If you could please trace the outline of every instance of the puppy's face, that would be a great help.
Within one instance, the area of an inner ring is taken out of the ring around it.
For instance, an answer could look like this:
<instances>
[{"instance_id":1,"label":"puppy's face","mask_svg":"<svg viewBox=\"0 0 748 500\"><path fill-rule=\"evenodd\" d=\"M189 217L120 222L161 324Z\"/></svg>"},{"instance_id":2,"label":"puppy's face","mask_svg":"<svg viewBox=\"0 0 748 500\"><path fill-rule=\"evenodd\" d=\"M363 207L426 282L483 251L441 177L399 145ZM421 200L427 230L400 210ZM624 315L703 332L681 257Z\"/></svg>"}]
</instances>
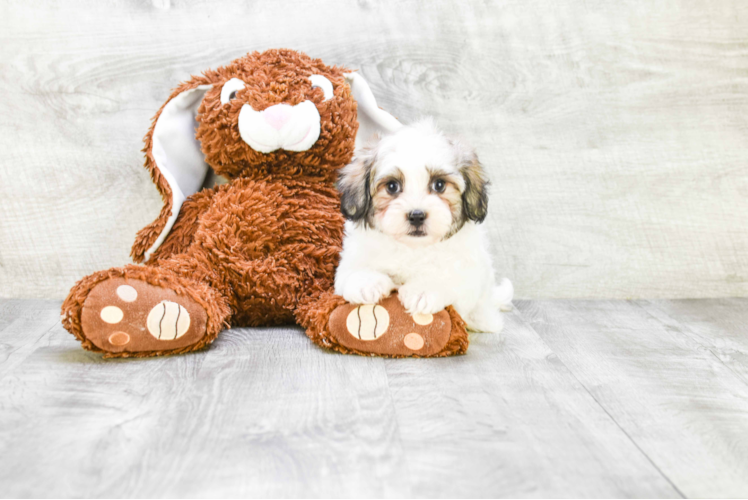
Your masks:
<instances>
[{"instance_id":1,"label":"puppy's face","mask_svg":"<svg viewBox=\"0 0 748 500\"><path fill-rule=\"evenodd\" d=\"M457 232L469 220L483 222L487 212L487 181L484 171L472 149L457 141L449 140L435 128L430 120L402 129L356 156L351 163L342 170L338 184L341 195L342 212L349 219L375 229L409 246L424 246L446 239Z\"/></svg>"}]
</instances>

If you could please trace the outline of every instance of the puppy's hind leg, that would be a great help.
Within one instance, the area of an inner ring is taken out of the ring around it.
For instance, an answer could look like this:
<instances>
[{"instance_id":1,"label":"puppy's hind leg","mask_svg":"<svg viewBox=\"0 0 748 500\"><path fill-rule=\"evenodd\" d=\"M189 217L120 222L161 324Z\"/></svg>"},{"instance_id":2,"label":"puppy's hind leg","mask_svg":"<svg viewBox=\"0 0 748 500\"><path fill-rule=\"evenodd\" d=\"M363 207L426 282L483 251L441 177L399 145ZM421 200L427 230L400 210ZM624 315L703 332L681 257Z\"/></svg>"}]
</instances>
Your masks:
<instances>
[{"instance_id":1,"label":"puppy's hind leg","mask_svg":"<svg viewBox=\"0 0 748 500\"><path fill-rule=\"evenodd\" d=\"M507 278L502 278L501 283L493 288L493 296L495 307L503 311L512 311L512 303L514 292L514 288L512 282Z\"/></svg>"},{"instance_id":2,"label":"puppy's hind leg","mask_svg":"<svg viewBox=\"0 0 748 500\"><path fill-rule=\"evenodd\" d=\"M504 319L496 302L495 294L489 294L478 303L472 311L463 316L467 324L467 330L475 332L498 333L503 329Z\"/></svg>"},{"instance_id":3,"label":"puppy's hind leg","mask_svg":"<svg viewBox=\"0 0 748 500\"><path fill-rule=\"evenodd\" d=\"M508 278L503 278L499 284L493 287L489 294L480 300L473 310L464 316L468 330L477 332L498 333L503 329L504 319L501 311L511 311L514 291L512 282Z\"/></svg>"}]
</instances>

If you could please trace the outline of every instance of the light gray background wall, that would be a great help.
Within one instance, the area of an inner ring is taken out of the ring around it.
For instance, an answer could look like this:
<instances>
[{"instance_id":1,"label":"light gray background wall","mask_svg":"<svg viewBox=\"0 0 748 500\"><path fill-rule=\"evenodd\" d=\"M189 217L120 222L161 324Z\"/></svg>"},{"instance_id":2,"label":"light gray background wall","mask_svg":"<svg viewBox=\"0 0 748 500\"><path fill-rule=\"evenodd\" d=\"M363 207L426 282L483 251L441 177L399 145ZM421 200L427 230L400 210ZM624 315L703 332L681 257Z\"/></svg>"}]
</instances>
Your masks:
<instances>
[{"instance_id":1,"label":"light gray background wall","mask_svg":"<svg viewBox=\"0 0 748 500\"><path fill-rule=\"evenodd\" d=\"M151 117L175 85L189 75L225 63L248 51L274 47L297 48L326 61L362 70L383 107L407 122L430 113L449 131L459 132L473 142L494 180L488 223L500 272L514 279L520 297L685 297L748 296L748 1L512 0L500 2L372 1L120 1L76 0L37 2L4 0L0 5L0 297L63 297L75 280L95 270L125 263L136 231L156 217L162 202L142 166L141 141Z\"/></svg>"}]
</instances>

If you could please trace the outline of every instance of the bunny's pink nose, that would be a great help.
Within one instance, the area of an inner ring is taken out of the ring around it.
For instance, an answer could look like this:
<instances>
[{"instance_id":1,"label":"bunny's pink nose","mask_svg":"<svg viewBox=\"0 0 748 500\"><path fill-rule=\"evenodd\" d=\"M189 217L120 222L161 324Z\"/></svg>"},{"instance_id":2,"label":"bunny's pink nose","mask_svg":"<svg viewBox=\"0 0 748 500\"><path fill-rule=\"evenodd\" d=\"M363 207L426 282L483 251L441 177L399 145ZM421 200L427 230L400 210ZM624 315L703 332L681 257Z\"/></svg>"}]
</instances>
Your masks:
<instances>
[{"instance_id":1,"label":"bunny's pink nose","mask_svg":"<svg viewBox=\"0 0 748 500\"><path fill-rule=\"evenodd\" d=\"M278 104L265 109L263 113L265 121L276 130L280 130L289 120L292 114L292 107L285 104Z\"/></svg>"}]
</instances>

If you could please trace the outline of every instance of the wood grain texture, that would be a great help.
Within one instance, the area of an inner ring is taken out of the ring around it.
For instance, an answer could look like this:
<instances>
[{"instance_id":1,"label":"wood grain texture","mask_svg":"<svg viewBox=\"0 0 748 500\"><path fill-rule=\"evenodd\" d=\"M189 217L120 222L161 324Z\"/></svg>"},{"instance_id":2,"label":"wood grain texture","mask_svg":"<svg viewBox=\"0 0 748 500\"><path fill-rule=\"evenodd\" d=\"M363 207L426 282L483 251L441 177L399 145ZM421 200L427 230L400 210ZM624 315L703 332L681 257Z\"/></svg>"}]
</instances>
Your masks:
<instances>
[{"instance_id":1,"label":"wood grain texture","mask_svg":"<svg viewBox=\"0 0 748 500\"><path fill-rule=\"evenodd\" d=\"M725 311L734 319L744 315L748 299L698 304L702 322L694 324L694 317L667 315L663 311L689 309L695 301L665 302L653 305L646 302L598 301L534 301L517 304L521 315L584 386L590 394L662 473L688 498L740 498L748 496L748 399L748 382L729 365L705 345L722 345L746 334L744 324L726 328L716 322L702 319Z\"/></svg>"},{"instance_id":2,"label":"wood grain texture","mask_svg":"<svg viewBox=\"0 0 748 500\"><path fill-rule=\"evenodd\" d=\"M654 5L646 0L610 0L598 2L532 0L429 2L425 0L337 2L333 0L268 2L183 0L97 2L93 0L36 3L8 0L0 5L0 296L62 298L74 281L95 270L129 262L128 253L136 231L156 217L161 201L142 166L141 139L169 90L191 74L222 64L253 49L294 47L326 61L360 69L383 106L406 122L431 113L448 131L462 134L475 145L493 180L489 220L498 272L514 280L519 297L715 297L748 295L748 240L745 222L748 205L748 3L732 0L671 0Z\"/></svg>"},{"instance_id":3,"label":"wood grain texture","mask_svg":"<svg viewBox=\"0 0 748 500\"><path fill-rule=\"evenodd\" d=\"M57 327L20 366L0 379L0 406L1 496L253 497L300 496L390 496L407 493L395 423L382 363L380 359L347 357L329 354L313 346L298 329L235 330L226 333L210 351L177 357L111 363L81 349L70 335Z\"/></svg>"},{"instance_id":4,"label":"wood grain texture","mask_svg":"<svg viewBox=\"0 0 748 500\"><path fill-rule=\"evenodd\" d=\"M45 345L51 331L60 329L60 312L58 303L44 300L0 300L0 379L20 364L39 347Z\"/></svg>"},{"instance_id":5,"label":"wood grain texture","mask_svg":"<svg viewBox=\"0 0 748 500\"><path fill-rule=\"evenodd\" d=\"M450 359L400 360L340 355L318 349L296 328L236 329L224 332L208 350L178 357L104 361L99 355L87 352L59 326L50 329L44 312L60 307L57 301L0 301L0 311L9 322L0 332L0 343L14 348L0 366L0 497L619 497L680 497L678 487L662 474L643 450L518 314L510 315L502 335L475 335L469 355ZM711 491L719 491L720 483L710 482ZM32 338L34 348L20 351Z\"/></svg>"},{"instance_id":6,"label":"wood grain texture","mask_svg":"<svg viewBox=\"0 0 748 500\"><path fill-rule=\"evenodd\" d=\"M532 329L518 315L510 315L502 335L476 334L471 337L471 347L467 356L424 363L417 360L386 360L389 384L414 492L420 497L472 498L489 497L679 497L680 493L659 472ZM450 481L433 481L436 477L450 478Z\"/></svg>"},{"instance_id":7,"label":"wood grain texture","mask_svg":"<svg viewBox=\"0 0 748 500\"><path fill-rule=\"evenodd\" d=\"M695 342L700 350L710 353L724 364L739 378L748 385L748 305L744 299L734 298L728 299L641 302L642 307L670 328L681 331Z\"/></svg>"}]
</instances>

